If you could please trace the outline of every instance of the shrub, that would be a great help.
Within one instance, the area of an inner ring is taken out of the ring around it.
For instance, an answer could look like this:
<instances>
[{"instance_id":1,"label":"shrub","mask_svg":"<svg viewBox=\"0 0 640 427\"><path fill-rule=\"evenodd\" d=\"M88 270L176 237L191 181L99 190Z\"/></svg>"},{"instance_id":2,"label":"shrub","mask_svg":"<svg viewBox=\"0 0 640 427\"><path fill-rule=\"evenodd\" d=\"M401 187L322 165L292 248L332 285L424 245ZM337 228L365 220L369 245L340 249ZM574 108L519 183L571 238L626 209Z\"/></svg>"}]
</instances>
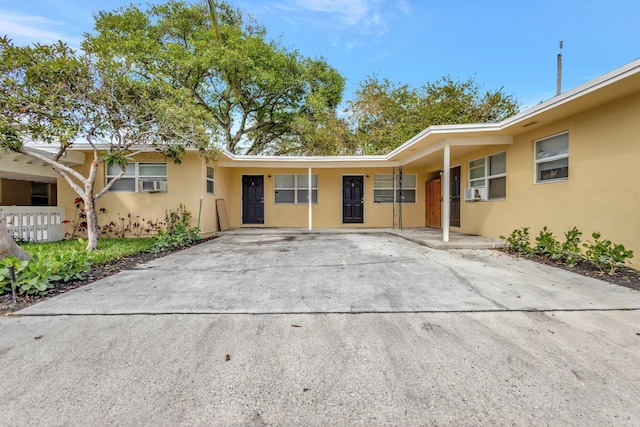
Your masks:
<instances>
[{"instance_id":1,"label":"shrub","mask_svg":"<svg viewBox=\"0 0 640 427\"><path fill-rule=\"evenodd\" d=\"M72 247L54 249L34 246L30 250L31 258L27 261L21 261L16 258L8 257L0 261L0 294L12 289L8 272L9 265L14 267L15 280L12 288L19 294L31 295L36 294L45 295L53 286L53 282L61 280L65 281L83 279L93 264L90 253L79 248Z\"/></svg>"},{"instance_id":2,"label":"shrub","mask_svg":"<svg viewBox=\"0 0 640 427\"><path fill-rule=\"evenodd\" d=\"M622 244L615 244L608 240L600 240L601 234L595 231L592 235L595 243L586 243L582 245L587 249L585 256L587 260L590 262L602 272L608 271L611 274L615 273L616 267L625 263L626 260L633 257L633 250L627 250Z\"/></svg>"},{"instance_id":3,"label":"shrub","mask_svg":"<svg viewBox=\"0 0 640 427\"><path fill-rule=\"evenodd\" d=\"M33 295L37 293L44 296L53 286L52 281L60 280L62 278L56 274L58 265L43 257L38 253L34 253L29 261L21 261L13 257L8 257L0 261L0 279L1 293L12 288L19 294ZM9 278L8 267L12 265L14 267L15 281L11 284Z\"/></svg>"},{"instance_id":4,"label":"shrub","mask_svg":"<svg viewBox=\"0 0 640 427\"><path fill-rule=\"evenodd\" d=\"M531 253L532 249L530 244L529 233L529 227L523 227L520 229L516 229L507 237L501 235L499 239L506 240L507 244L507 249L514 252L527 255Z\"/></svg>"},{"instance_id":5,"label":"shrub","mask_svg":"<svg viewBox=\"0 0 640 427\"><path fill-rule=\"evenodd\" d=\"M189 227L189 223L191 219L192 215L181 203L176 211L166 211L165 218L167 230L159 230L153 247L151 252L160 252L186 246L191 244L200 239L200 229L197 227Z\"/></svg>"},{"instance_id":6,"label":"shrub","mask_svg":"<svg viewBox=\"0 0 640 427\"><path fill-rule=\"evenodd\" d=\"M571 230L565 232L565 240L562 244L560 249L562 257L567 264L571 267L575 266L582 258L580 246L582 232L580 231L574 226Z\"/></svg>"},{"instance_id":7,"label":"shrub","mask_svg":"<svg viewBox=\"0 0 640 427\"><path fill-rule=\"evenodd\" d=\"M535 238L536 242L536 246L531 250L536 254L542 256L547 256L553 259L559 259L562 257L561 244L554 237L552 232L545 226L541 232L540 230L539 236Z\"/></svg>"}]
</instances>

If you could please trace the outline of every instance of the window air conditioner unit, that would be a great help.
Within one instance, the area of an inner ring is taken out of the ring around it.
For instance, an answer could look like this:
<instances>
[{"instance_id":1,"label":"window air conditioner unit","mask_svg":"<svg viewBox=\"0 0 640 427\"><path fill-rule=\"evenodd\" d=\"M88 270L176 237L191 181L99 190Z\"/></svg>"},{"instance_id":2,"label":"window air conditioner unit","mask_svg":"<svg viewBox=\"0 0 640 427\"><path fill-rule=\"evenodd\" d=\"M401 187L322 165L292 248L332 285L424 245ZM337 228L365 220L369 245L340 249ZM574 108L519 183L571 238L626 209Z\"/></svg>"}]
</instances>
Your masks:
<instances>
[{"instance_id":1,"label":"window air conditioner unit","mask_svg":"<svg viewBox=\"0 0 640 427\"><path fill-rule=\"evenodd\" d=\"M464 190L464 199L467 201L471 201L488 200L488 192L487 188L481 187L471 187L473 188L468 188Z\"/></svg>"},{"instance_id":2,"label":"window air conditioner unit","mask_svg":"<svg viewBox=\"0 0 640 427\"><path fill-rule=\"evenodd\" d=\"M143 192L160 192L162 189L162 182L160 181L141 181L139 182L140 186L140 191Z\"/></svg>"}]
</instances>

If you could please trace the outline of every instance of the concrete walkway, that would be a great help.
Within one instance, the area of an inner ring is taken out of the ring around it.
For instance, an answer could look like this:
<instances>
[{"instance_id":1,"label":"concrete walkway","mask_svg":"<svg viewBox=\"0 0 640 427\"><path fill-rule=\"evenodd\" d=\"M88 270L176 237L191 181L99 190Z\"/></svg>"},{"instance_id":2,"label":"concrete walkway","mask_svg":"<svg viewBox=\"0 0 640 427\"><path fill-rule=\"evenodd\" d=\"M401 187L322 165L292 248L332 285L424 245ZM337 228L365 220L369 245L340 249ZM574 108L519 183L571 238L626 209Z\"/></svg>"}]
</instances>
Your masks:
<instances>
[{"instance_id":1,"label":"concrete walkway","mask_svg":"<svg viewBox=\"0 0 640 427\"><path fill-rule=\"evenodd\" d=\"M315 229L311 230L300 228L240 228L217 233L221 236L230 235L253 235L257 234L266 235L294 235L317 234L388 234L398 236L419 244L436 249L493 249L507 246L503 240L487 237L456 232L451 230L448 243L442 240L442 230L433 228L403 228L402 230L390 228L335 228Z\"/></svg>"},{"instance_id":2,"label":"concrete walkway","mask_svg":"<svg viewBox=\"0 0 640 427\"><path fill-rule=\"evenodd\" d=\"M338 233L293 234L244 232L225 236L67 293L21 311L18 316L0 318L1 425L134 425L316 426L513 425L635 425L640 408L640 293L489 250L438 250L416 244L394 235Z\"/></svg>"}]
</instances>

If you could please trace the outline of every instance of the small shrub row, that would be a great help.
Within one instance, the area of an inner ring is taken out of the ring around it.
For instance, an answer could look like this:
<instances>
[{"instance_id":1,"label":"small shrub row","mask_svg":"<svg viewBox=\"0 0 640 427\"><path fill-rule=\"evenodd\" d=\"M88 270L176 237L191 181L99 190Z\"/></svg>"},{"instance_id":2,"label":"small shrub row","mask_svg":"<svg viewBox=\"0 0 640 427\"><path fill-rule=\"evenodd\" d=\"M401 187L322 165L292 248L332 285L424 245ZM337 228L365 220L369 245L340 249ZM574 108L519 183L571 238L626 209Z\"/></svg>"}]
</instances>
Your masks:
<instances>
[{"instance_id":1,"label":"small shrub row","mask_svg":"<svg viewBox=\"0 0 640 427\"><path fill-rule=\"evenodd\" d=\"M517 254L527 256L536 255L558 261L565 262L568 266L572 267L582 260L586 260L602 272L615 273L617 267L624 265L627 260L633 257L633 251L626 249L623 245L614 243L609 240L600 240L601 234L597 232L592 233L593 242L581 243L582 232L575 227L564 233L565 239L562 243L556 239L551 231L545 226L535 239L535 246L531 246L530 239L529 226L514 230L509 236L499 236L506 241L508 250ZM585 248L585 253L581 251L581 246Z\"/></svg>"}]
</instances>

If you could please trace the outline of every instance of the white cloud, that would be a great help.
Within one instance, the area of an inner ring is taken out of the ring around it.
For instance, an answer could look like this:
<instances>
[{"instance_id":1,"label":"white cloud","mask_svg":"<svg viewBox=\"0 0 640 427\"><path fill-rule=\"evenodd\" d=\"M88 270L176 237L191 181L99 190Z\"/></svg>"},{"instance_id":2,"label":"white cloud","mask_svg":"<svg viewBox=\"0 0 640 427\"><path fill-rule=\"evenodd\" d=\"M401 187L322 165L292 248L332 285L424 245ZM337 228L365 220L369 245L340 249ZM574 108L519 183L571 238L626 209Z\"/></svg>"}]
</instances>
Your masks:
<instances>
[{"instance_id":1,"label":"white cloud","mask_svg":"<svg viewBox=\"0 0 640 427\"><path fill-rule=\"evenodd\" d=\"M316 23L322 25L328 25L342 29L355 29L364 32L387 33L390 25L387 18L396 17L399 13L407 17L411 17L411 8L407 0L287 0L282 0L273 6L285 12L298 14L311 13L320 14L325 16L316 16Z\"/></svg>"},{"instance_id":2,"label":"white cloud","mask_svg":"<svg viewBox=\"0 0 640 427\"><path fill-rule=\"evenodd\" d=\"M69 35L60 30L64 28L65 23L34 15L28 15L4 11L0 11L0 36L6 36L14 41L15 44L22 45L34 43L38 42L48 44L63 40L73 47L77 47L80 43L80 39Z\"/></svg>"}]
</instances>

